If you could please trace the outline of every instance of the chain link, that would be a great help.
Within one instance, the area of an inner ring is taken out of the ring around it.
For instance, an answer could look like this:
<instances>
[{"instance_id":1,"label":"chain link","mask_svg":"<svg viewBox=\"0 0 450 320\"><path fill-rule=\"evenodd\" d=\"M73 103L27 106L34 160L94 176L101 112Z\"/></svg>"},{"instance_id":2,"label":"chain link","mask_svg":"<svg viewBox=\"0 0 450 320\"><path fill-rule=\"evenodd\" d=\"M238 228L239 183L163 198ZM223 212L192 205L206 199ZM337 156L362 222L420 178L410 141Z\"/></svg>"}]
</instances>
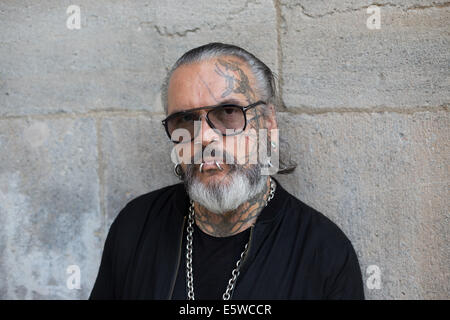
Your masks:
<instances>
[{"instance_id":1,"label":"chain link","mask_svg":"<svg viewBox=\"0 0 450 320\"><path fill-rule=\"evenodd\" d=\"M190 200L189 214L188 219L187 233L186 256L186 267L187 294L189 300L195 300L193 285L193 268L192 263L193 241L193 228L195 212L194 209L194 202ZM237 261L235 269L233 269L232 273L232 277L230 278L225 292L222 296L223 300L228 300L231 298L231 294L234 289L235 284L240 272L241 263L246 255L248 250L249 242L247 242L243 251L240 256L240 259ZM264 206L267 206L269 202L274 196L276 188L276 183L269 176L270 182L270 192Z\"/></svg>"}]
</instances>

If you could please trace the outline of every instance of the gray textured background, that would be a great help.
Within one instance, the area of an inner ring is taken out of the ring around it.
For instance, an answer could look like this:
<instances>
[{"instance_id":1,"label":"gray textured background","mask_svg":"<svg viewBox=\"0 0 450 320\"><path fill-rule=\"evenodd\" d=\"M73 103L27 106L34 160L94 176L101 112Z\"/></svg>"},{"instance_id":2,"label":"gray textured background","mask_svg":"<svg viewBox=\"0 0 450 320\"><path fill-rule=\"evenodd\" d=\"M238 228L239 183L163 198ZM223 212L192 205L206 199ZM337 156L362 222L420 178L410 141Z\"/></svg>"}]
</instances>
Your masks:
<instances>
[{"instance_id":1,"label":"gray textured background","mask_svg":"<svg viewBox=\"0 0 450 320\"><path fill-rule=\"evenodd\" d=\"M359 0L161 1L3 1L0 5L0 299L84 299L88 297L97 273L104 242L110 224L121 208L133 197L179 181L173 175L169 156L170 148L160 123L164 115L159 98L160 84L167 69L182 53L196 46L213 41L235 43L255 53L277 73L286 108L277 111L281 134L287 137L299 166L292 176L277 176L285 188L306 203L327 215L340 226L352 241L359 257L364 280L368 280L367 266L376 265L381 269L381 289L364 288L368 299L450 299L449 143L450 65L450 3L445 1L377 1L381 14L381 30L369 30L366 26L368 1ZM81 7L81 30L68 30L66 8L73 3ZM81 271L81 290L66 288L67 266L77 264Z\"/></svg>"}]
</instances>

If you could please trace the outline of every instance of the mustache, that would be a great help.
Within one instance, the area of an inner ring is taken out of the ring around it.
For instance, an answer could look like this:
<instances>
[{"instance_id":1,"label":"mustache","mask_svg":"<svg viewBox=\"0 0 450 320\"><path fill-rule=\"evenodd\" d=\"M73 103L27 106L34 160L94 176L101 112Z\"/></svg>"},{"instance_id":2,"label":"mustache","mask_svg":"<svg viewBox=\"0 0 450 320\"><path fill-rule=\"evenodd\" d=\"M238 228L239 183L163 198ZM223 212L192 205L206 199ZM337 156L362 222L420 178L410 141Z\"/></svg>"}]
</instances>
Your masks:
<instances>
[{"instance_id":1,"label":"mustache","mask_svg":"<svg viewBox=\"0 0 450 320\"><path fill-rule=\"evenodd\" d=\"M214 160L220 161L223 163L227 163L227 160L233 159L233 163L230 163L230 165L233 165L237 163L236 157L222 149L216 152L216 149L213 149L207 157L211 156ZM204 151L207 147L202 147L202 150L198 152L191 156L190 162L191 163L187 165L199 165L194 162L197 159L203 160L204 158Z\"/></svg>"},{"instance_id":2,"label":"mustache","mask_svg":"<svg viewBox=\"0 0 450 320\"><path fill-rule=\"evenodd\" d=\"M238 151L233 150L232 153L227 152L225 149L217 147L207 151L205 156L205 150L212 147L208 146L202 146L201 150L199 150L192 155L189 160L189 164L200 164L205 157L212 158L212 160L216 160L229 165L240 165L248 162L249 161L258 161L257 159L258 157L257 150L253 150L245 151L245 153L240 153L238 149Z\"/></svg>"}]
</instances>

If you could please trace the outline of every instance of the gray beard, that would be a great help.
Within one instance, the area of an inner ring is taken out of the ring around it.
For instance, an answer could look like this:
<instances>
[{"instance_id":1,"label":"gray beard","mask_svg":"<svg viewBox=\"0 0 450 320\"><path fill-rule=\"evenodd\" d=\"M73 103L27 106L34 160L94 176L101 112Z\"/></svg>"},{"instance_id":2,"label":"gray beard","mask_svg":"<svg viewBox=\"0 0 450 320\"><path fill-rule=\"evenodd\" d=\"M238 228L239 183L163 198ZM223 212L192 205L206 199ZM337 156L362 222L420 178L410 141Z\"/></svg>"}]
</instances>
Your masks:
<instances>
[{"instance_id":1,"label":"gray beard","mask_svg":"<svg viewBox=\"0 0 450 320\"><path fill-rule=\"evenodd\" d=\"M184 182L186 190L190 198L195 201L208 210L216 214L222 214L235 210L241 205L263 192L266 184L266 180L261 174L261 168L259 164L250 165L250 168L245 168L241 165L229 165L230 169L227 177L222 181L215 181L211 182L206 185L199 181L196 174L198 170L194 164L188 164L184 175Z\"/></svg>"}]
</instances>

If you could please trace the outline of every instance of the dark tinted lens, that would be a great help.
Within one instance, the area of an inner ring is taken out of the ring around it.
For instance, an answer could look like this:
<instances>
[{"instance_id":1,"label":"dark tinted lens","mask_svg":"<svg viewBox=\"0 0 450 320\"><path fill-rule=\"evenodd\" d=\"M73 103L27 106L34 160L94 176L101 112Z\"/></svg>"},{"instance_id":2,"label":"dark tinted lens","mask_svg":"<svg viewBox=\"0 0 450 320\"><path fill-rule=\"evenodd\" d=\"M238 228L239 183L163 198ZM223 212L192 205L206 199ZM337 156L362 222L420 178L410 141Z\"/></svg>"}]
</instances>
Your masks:
<instances>
[{"instance_id":1,"label":"dark tinted lens","mask_svg":"<svg viewBox=\"0 0 450 320\"><path fill-rule=\"evenodd\" d=\"M177 142L186 142L191 141L194 135L194 121L198 119L195 113L180 113L168 119L167 124L168 130L172 141ZM185 129L183 130L176 130L178 129Z\"/></svg>"},{"instance_id":2,"label":"dark tinted lens","mask_svg":"<svg viewBox=\"0 0 450 320\"><path fill-rule=\"evenodd\" d=\"M231 105L220 106L215 108L209 112L208 116L210 121L214 124L215 128L219 130L225 134L227 129L233 129L239 131L243 129L245 125L245 119L244 114L241 108L237 106Z\"/></svg>"}]
</instances>

